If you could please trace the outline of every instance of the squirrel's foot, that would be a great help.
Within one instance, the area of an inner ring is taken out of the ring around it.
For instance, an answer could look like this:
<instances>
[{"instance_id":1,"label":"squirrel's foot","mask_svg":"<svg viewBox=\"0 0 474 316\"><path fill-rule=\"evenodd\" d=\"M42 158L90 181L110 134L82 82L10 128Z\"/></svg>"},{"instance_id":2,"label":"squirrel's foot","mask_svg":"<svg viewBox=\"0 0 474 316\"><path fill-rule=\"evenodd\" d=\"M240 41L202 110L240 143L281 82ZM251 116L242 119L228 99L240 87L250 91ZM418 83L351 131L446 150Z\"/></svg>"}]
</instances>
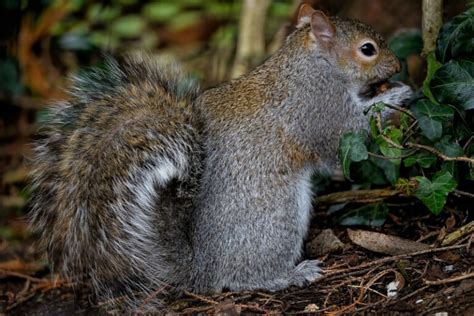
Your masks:
<instances>
[{"instance_id":1,"label":"squirrel's foot","mask_svg":"<svg viewBox=\"0 0 474 316\"><path fill-rule=\"evenodd\" d=\"M382 102L386 104L397 106L401 106L407 103L413 96L413 91L411 87L401 82L398 81L390 83L390 88L385 91L378 94L370 98L356 98L355 100L357 104L363 108L370 106L377 103Z\"/></svg>"},{"instance_id":2,"label":"squirrel's foot","mask_svg":"<svg viewBox=\"0 0 474 316\"><path fill-rule=\"evenodd\" d=\"M408 103L413 96L413 91L411 87L401 82L398 81L390 83L390 88L383 92L378 94L371 98L363 99L356 99L357 104L362 108L365 109L377 103L382 102L385 104L392 105L400 107ZM383 121L390 117L398 110L393 109L386 106L382 113Z\"/></svg>"},{"instance_id":3,"label":"squirrel's foot","mask_svg":"<svg viewBox=\"0 0 474 316\"><path fill-rule=\"evenodd\" d=\"M290 285L302 286L308 283L313 282L322 276L322 271L318 264L321 263L317 260L305 260L296 266L292 272L292 274L290 277Z\"/></svg>"},{"instance_id":4,"label":"squirrel's foot","mask_svg":"<svg viewBox=\"0 0 474 316\"><path fill-rule=\"evenodd\" d=\"M411 87L399 81L391 83L391 88L384 92L369 100L368 103L373 103L382 102L390 105L401 106L407 103L413 96L413 91Z\"/></svg>"}]
</instances>

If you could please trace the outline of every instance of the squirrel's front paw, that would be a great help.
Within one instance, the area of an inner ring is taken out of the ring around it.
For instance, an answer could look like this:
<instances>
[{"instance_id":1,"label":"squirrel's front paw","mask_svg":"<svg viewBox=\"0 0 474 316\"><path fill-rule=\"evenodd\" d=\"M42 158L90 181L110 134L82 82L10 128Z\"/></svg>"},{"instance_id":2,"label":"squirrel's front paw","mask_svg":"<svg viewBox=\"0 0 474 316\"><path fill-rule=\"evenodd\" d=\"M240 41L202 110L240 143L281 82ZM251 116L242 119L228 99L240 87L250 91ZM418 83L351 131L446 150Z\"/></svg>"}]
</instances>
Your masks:
<instances>
[{"instance_id":1,"label":"squirrel's front paw","mask_svg":"<svg viewBox=\"0 0 474 316\"><path fill-rule=\"evenodd\" d=\"M380 102L387 104L398 106L401 106L407 103L413 96L413 91L411 87L401 82L392 82L390 88L384 92L376 96L368 102L374 104Z\"/></svg>"},{"instance_id":2,"label":"squirrel's front paw","mask_svg":"<svg viewBox=\"0 0 474 316\"><path fill-rule=\"evenodd\" d=\"M302 286L308 283L310 283L316 280L322 276L322 271L318 264L321 263L317 260L305 260L296 266L292 273L290 281L290 285Z\"/></svg>"}]
</instances>

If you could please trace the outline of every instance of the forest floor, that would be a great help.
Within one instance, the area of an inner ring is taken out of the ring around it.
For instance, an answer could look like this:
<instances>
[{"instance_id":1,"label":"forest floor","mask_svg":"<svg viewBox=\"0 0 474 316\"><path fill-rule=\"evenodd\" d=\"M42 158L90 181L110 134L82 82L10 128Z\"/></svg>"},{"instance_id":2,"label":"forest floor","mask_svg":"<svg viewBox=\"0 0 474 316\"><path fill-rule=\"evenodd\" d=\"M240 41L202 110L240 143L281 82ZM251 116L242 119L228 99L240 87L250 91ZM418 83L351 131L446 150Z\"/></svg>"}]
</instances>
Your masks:
<instances>
[{"instance_id":1,"label":"forest floor","mask_svg":"<svg viewBox=\"0 0 474 316\"><path fill-rule=\"evenodd\" d=\"M238 293L230 292L206 296L186 292L176 296L163 298L165 305L163 310L173 314L212 314L219 313L237 315L242 313L271 314L300 314L319 313L324 314L361 313L431 314L447 312L439 315L474 315L474 255L473 234L462 234L448 245L441 245L450 233L459 233L461 227L472 221L469 202L456 200L455 206L452 200L445 212L438 216L431 215L418 204L396 208L389 215L384 225L374 230L384 234L403 238L402 242L410 240L429 245L425 248L398 252L401 254L383 255L353 243L364 245L364 241L354 237L354 231L332 223L325 210L317 209L310 232L310 239L324 228L330 228L342 243L338 250L320 257L325 274L321 279L303 288L294 287L275 293L260 291ZM14 228L16 238L9 240L3 239L0 245L0 314L17 315L81 315L121 313L111 302L96 302L87 284L67 283L50 273L46 262L34 249L34 237L27 233L27 228L23 220L14 217L3 222ZM163 293L158 291L143 299L143 305L136 308L136 315L145 312L145 305Z\"/></svg>"}]
</instances>

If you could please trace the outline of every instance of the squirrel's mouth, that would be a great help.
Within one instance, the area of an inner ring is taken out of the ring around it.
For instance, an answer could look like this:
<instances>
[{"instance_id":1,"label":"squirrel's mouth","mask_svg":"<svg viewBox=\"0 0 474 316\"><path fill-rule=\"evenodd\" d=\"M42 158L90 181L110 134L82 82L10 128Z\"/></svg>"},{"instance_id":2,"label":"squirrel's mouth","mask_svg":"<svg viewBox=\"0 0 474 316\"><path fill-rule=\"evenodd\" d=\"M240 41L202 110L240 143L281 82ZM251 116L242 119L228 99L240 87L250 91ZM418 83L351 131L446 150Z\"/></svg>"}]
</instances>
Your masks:
<instances>
[{"instance_id":1,"label":"squirrel's mouth","mask_svg":"<svg viewBox=\"0 0 474 316\"><path fill-rule=\"evenodd\" d=\"M368 82L360 91L359 93L359 97L367 99L370 99L380 94L385 92L395 86L394 82L389 81L389 79L381 79L377 78Z\"/></svg>"}]
</instances>

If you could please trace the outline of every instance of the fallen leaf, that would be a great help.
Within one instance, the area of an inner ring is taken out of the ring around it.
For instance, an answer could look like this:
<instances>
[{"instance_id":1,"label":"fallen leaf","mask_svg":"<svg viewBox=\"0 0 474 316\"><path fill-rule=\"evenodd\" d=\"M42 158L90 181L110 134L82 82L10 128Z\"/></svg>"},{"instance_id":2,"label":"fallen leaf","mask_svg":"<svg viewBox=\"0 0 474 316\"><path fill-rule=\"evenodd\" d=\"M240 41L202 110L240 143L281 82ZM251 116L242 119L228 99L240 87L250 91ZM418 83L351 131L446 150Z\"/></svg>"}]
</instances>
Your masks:
<instances>
[{"instance_id":1,"label":"fallen leaf","mask_svg":"<svg viewBox=\"0 0 474 316\"><path fill-rule=\"evenodd\" d=\"M313 239L309 241L306 245L306 250L308 255L313 258L323 256L323 255L337 251L343 248L344 244L336 237L331 229L325 229Z\"/></svg>"},{"instance_id":2,"label":"fallen leaf","mask_svg":"<svg viewBox=\"0 0 474 316\"><path fill-rule=\"evenodd\" d=\"M352 242L366 249L376 252L391 255L396 255L414 252L429 249L428 245L410 240L405 239L380 233L360 230L352 230L348 229L348 235Z\"/></svg>"}]
</instances>

